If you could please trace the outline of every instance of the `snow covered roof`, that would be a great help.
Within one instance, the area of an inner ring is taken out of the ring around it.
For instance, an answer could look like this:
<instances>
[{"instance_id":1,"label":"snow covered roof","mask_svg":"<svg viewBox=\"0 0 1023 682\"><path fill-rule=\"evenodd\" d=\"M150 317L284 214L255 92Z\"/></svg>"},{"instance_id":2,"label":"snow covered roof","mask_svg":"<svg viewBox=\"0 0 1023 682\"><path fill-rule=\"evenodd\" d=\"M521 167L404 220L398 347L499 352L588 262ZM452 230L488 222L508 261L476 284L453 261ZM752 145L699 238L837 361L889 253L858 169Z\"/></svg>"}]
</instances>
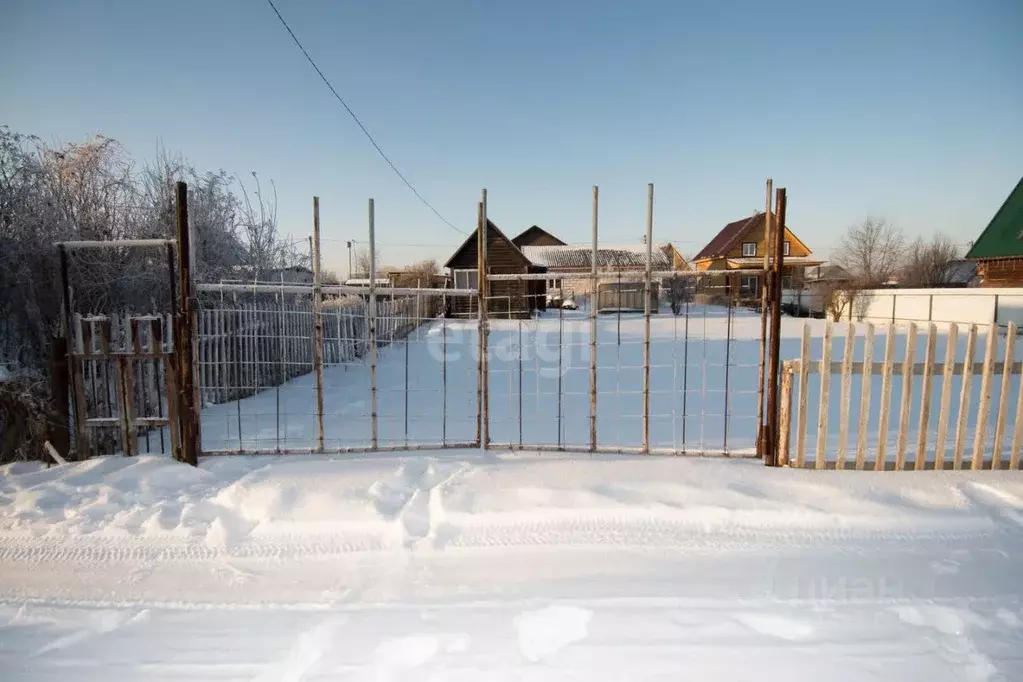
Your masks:
<instances>
[{"instance_id":1,"label":"snow covered roof","mask_svg":"<svg viewBox=\"0 0 1023 682\"><path fill-rule=\"evenodd\" d=\"M533 264L556 268L587 268L591 266L592 244L572 244L570 245L535 245L522 247L522 252ZM598 267L646 267L646 244L620 244L618 245L598 245L597 262ZM651 259L653 268L658 269L671 269L672 262L667 250L670 244L653 244Z\"/></svg>"}]
</instances>

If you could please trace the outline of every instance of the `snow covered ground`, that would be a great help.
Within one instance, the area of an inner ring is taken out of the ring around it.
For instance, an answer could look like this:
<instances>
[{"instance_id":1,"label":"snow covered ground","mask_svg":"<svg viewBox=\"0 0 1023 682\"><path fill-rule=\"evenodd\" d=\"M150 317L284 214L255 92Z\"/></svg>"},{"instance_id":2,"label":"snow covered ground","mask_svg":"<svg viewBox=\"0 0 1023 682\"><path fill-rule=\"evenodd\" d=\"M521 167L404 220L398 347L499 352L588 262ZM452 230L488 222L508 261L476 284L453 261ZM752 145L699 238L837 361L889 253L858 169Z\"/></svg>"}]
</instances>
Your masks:
<instances>
[{"instance_id":1,"label":"snow covered ground","mask_svg":"<svg viewBox=\"0 0 1023 682\"><path fill-rule=\"evenodd\" d=\"M5 680L639 680L1023 680L1023 614L1018 575L1023 555L1023 475L1016 472L824 472L768 469L750 460L535 456L428 451L407 456L211 457L196 470L160 457L106 458L45 469L31 463L0 467L0 665Z\"/></svg>"}]
</instances>

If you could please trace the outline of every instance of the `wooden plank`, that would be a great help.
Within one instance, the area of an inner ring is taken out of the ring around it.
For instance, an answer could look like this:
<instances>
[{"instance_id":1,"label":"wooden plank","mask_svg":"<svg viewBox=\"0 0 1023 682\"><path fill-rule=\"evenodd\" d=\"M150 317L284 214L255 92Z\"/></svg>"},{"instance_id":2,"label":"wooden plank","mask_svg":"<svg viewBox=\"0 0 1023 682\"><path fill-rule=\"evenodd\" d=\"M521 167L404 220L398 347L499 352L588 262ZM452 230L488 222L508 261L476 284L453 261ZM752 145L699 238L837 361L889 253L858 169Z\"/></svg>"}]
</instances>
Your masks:
<instances>
[{"instance_id":1,"label":"wooden plank","mask_svg":"<svg viewBox=\"0 0 1023 682\"><path fill-rule=\"evenodd\" d=\"M913 375L912 370L914 365L917 328L916 323L909 323L906 341L905 360L903 367L901 404L899 422L899 429L897 439L896 463L895 468L900 471L905 469L908 434L912 404L913 382Z\"/></svg>"},{"instance_id":2,"label":"wooden plank","mask_svg":"<svg viewBox=\"0 0 1023 682\"><path fill-rule=\"evenodd\" d=\"M957 351L958 333L958 324L952 323L949 327L946 344L946 357L942 373L943 377L940 394L939 416L935 444L935 469L941 471L944 467L946 446L947 442L947 433L949 422L949 411L955 360Z\"/></svg>"},{"instance_id":3,"label":"wooden plank","mask_svg":"<svg viewBox=\"0 0 1023 682\"><path fill-rule=\"evenodd\" d=\"M1014 435L1012 441L1009 468L1014 470L1019 469L1020 463L1020 454L1023 447L1023 377L1021 377L1020 388L1019 387L1014 426Z\"/></svg>"},{"instance_id":4,"label":"wooden plank","mask_svg":"<svg viewBox=\"0 0 1023 682\"><path fill-rule=\"evenodd\" d=\"M1008 397L1011 390L1011 373L1003 370L998 405L996 416L996 421L991 463L992 469L997 470L1001 468L1002 449L1008 405ZM1004 359L1004 367L1010 367L1013 362L1017 330L1014 323L1009 322L1007 326Z\"/></svg>"},{"instance_id":5,"label":"wooden plank","mask_svg":"<svg viewBox=\"0 0 1023 682\"><path fill-rule=\"evenodd\" d=\"M883 472L885 465L887 438L889 429L888 425L891 399L891 387L893 372L892 364L896 331L894 325L889 325L885 342L884 369L882 375L881 400L879 418L877 451L874 462L874 470Z\"/></svg>"},{"instance_id":6,"label":"wooden plank","mask_svg":"<svg viewBox=\"0 0 1023 682\"><path fill-rule=\"evenodd\" d=\"M855 325L850 322L847 326L842 361L840 407L839 411L840 417L840 425L839 440L836 458L836 469L841 470L845 468L848 431L852 370L852 365L855 337Z\"/></svg>"},{"instance_id":7,"label":"wooden plank","mask_svg":"<svg viewBox=\"0 0 1023 682\"><path fill-rule=\"evenodd\" d=\"M806 450L808 390L810 359L810 328L808 323L804 323L801 345L799 368L799 402L798 407L796 467L801 468L805 467Z\"/></svg>"},{"instance_id":8,"label":"wooden plank","mask_svg":"<svg viewBox=\"0 0 1023 682\"><path fill-rule=\"evenodd\" d=\"M790 441L793 377L794 371L791 363L786 362L782 370L780 402L779 427L778 466L788 466L790 459Z\"/></svg>"},{"instance_id":9,"label":"wooden plank","mask_svg":"<svg viewBox=\"0 0 1023 682\"><path fill-rule=\"evenodd\" d=\"M831 351L833 331L832 321L826 321L822 342L822 355L819 363L821 378L815 465L815 469L825 469L827 460L827 442L828 422L830 403Z\"/></svg>"},{"instance_id":10,"label":"wooden plank","mask_svg":"<svg viewBox=\"0 0 1023 682\"><path fill-rule=\"evenodd\" d=\"M875 332L873 323L868 323L864 338L863 370L861 374L861 391L857 448L855 470L861 470L865 468L866 445L869 423L872 382L872 372L868 369L873 367L872 361Z\"/></svg>"},{"instance_id":11,"label":"wooden plank","mask_svg":"<svg viewBox=\"0 0 1023 682\"><path fill-rule=\"evenodd\" d=\"M930 416L931 388L933 373L933 368L936 345L936 327L935 323L929 323L924 363L924 372L922 384L921 405L916 446L916 455L914 465L915 470L920 471L924 469L926 461L926 447Z\"/></svg>"},{"instance_id":12,"label":"wooden plank","mask_svg":"<svg viewBox=\"0 0 1023 682\"><path fill-rule=\"evenodd\" d=\"M971 324L968 333L964 361L964 367L957 418L956 435L954 446L953 469L961 469L965 446L967 422L969 411L972 375L975 352L977 329L976 324Z\"/></svg>"},{"instance_id":13,"label":"wooden plank","mask_svg":"<svg viewBox=\"0 0 1023 682\"><path fill-rule=\"evenodd\" d=\"M981 378L980 400L975 435L973 457L971 463L971 470L979 470L983 468L987 432L990 413L990 407L992 388L993 366L997 349L998 327L996 323L992 323L988 330L983 372Z\"/></svg>"}]
</instances>

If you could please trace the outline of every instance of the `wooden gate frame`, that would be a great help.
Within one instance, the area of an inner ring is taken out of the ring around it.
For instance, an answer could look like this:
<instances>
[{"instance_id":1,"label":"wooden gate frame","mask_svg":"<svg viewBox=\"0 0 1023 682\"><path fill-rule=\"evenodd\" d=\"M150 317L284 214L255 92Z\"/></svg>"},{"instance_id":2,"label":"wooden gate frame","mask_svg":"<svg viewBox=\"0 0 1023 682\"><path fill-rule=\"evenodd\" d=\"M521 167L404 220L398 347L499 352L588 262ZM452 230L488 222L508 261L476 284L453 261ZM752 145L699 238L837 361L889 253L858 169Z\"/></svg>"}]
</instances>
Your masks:
<instances>
[{"instance_id":1,"label":"wooden gate frame","mask_svg":"<svg viewBox=\"0 0 1023 682\"><path fill-rule=\"evenodd\" d=\"M196 466L200 447L199 397L196 377L194 333L197 303L193 293L191 273L191 256L186 183L179 181L176 185L176 239L152 239L62 242L57 244L61 270L61 332L65 340L77 335L79 317L73 313L72 290L69 278L68 251L84 249L125 248L165 248L168 273L170 312L170 347L155 348L152 341L163 338L162 330L155 335L151 326L149 350L143 350L138 329L141 321L154 318L138 317L130 324L129 347L110 350L109 320L102 318L108 326L100 335L101 350L95 353L91 337L87 344L84 338L67 343L67 362L71 380L76 427L75 440L79 456L83 455L87 444L86 429L111 425L111 419L88 418L85 412L83 362L96 360L115 361L117 369L116 391L120 416L116 419L122 430L122 453L129 455L135 452L133 435L137 427L169 426L174 459ZM135 415L128 387L133 364L137 359L164 362L168 396L168 416L155 418ZM179 265L175 274L175 251Z\"/></svg>"}]
</instances>

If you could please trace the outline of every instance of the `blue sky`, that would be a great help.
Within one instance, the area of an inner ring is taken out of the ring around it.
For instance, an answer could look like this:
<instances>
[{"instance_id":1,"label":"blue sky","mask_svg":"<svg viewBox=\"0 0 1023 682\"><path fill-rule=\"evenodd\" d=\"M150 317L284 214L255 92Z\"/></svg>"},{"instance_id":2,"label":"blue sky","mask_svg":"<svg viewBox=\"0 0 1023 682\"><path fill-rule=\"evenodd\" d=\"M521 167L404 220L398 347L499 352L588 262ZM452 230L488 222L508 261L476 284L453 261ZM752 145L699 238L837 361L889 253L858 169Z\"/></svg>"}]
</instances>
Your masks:
<instances>
[{"instance_id":1,"label":"blue sky","mask_svg":"<svg viewBox=\"0 0 1023 682\"><path fill-rule=\"evenodd\" d=\"M309 51L394 161L440 212L465 231L472 228L480 188L488 187L490 216L510 234L537 223L569 241L588 241L591 185L601 185L601 240L633 243L642 236L647 182L656 183L655 239L676 241L684 253L696 251L725 224L762 207L765 177L789 189L789 225L820 255L827 257L844 229L869 214L887 217L912 235L943 231L962 243L977 236L1023 172L1023 4L1015 0L860 2L603 2L354 0L345 2L275 1ZM462 239L416 199L384 163L302 57L267 4L259 0L100 1L0 0L0 122L52 142L79 140L98 131L119 140L138 158L152 157L160 144L198 166L275 179L282 229L301 237L311 232L311 196L321 196L326 268L346 270L345 239L366 239L366 198L376 198L378 239L385 263L449 255Z\"/></svg>"}]
</instances>

